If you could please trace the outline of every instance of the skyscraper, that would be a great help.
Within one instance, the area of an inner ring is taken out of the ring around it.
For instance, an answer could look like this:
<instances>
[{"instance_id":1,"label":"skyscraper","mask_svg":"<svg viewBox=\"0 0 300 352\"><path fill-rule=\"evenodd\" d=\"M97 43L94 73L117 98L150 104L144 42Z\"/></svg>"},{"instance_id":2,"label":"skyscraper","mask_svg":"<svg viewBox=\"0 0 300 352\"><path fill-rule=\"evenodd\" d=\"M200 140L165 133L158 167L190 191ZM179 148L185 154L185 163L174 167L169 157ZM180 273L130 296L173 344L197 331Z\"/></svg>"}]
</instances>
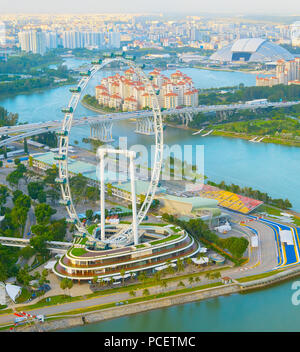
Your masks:
<instances>
[{"instance_id":1,"label":"skyscraper","mask_svg":"<svg viewBox=\"0 0 300 352\"><path fill-rule=\"evenodd\" d=\"M109 32L108 35L108 46L111 48L120 48L120 33L118 32Z\"/></svg>"},{"instance_id":2,"label":"skyscraper","mask_svg":"<svg viewBox=\"0 0 300 352\"><path fill-rule=\"evenodd\" d=\"M45 33L40 31L26 31L24 32L19 32L18 37L19 37L19 41L21 48L22 51L31 52L37 54L39 54L44 55L46 51L46 40Z\"/></svg>"},{"instance_id":3,"label":"skyscraper","mask_svg":"<svg viewBox=\"0 0 300 352\"><path fill-rule=\"evenodd\" d=\"M6 29L5 24L4 22L0 22L0 45L3 45L3 47L6 43Z\"/></svg>"},{"instance_id":4,"label":"skyscraper","mask_svg":"<svg viewBox=\"0 0 300 352\"><path fill-rule=\"evenodd\" d=\"M295 46L300 46L300 21L297 21L291 25L291 37L292 45Z\"/></svg>"}]
</instances>

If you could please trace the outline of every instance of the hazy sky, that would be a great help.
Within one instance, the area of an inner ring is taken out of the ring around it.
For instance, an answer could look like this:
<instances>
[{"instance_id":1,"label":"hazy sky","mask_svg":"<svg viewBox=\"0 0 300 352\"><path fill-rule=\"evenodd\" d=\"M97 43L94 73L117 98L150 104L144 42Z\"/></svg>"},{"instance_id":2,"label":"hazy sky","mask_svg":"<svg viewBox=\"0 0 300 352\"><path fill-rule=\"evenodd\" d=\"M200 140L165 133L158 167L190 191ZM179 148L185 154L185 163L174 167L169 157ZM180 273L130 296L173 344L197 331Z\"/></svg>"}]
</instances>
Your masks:
<instances>
[{"instance_id":1,"label":"hazy sky","mask_svg":"<svg viewBox=\"0 0 300 352\"><path fill-rule=\"evenodd\" d=\"M244 13L281 14L287 14L300 15L300 1L298 0L199 0L0 0L0 13L27 12L43 13L47 12L64 13L71 13L75 12L88 13L115 12L177 12L195 14L208 13Z\"/></svg>"}]
</instances>

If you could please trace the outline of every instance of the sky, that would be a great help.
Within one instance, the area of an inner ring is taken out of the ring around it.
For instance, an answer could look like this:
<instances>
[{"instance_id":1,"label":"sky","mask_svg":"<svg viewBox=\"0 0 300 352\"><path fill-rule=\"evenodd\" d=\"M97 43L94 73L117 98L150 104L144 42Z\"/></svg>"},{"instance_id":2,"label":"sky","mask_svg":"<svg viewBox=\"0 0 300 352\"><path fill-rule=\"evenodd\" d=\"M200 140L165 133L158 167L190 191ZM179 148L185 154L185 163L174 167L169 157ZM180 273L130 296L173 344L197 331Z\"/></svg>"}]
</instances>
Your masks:
<instances>
[{"instance_id":1,"label":"sky","mask_svg":"<svg viewBox=\"0 0 300 352\"><path fill-rule=\"evenodd\" d=\"M138 13L142 12L161 13L178 13L200 15L204 13L212 13L237 14L252 13L259 14L300 15L300 0L286 0L282 1L278 0L111 0L107 1L101 0L28 0L0 0L0 14L3 13L105 13L109 12L122 13Z\"/></svg>"}]
</instances>

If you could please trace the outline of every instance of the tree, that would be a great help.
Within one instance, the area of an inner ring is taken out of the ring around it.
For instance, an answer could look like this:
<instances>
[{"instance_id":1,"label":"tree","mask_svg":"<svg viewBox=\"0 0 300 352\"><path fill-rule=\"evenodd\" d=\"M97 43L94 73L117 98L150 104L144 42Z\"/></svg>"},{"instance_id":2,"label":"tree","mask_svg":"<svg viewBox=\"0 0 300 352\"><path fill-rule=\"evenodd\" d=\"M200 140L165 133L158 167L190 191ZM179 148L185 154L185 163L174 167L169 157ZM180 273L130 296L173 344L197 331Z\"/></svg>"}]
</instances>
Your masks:
<instances>
[{"instance_id":1,"label":"tree","mask_svg":"<svg viewBox=\"0 0 300 352\"><path fill-rule=\"evenodd\" d=\"M5 204L6 204L7 198L9 194L8 188L6 186L2 185L0 187L0 207L1 207L0 211L0 215L4 215L3 213L3 209L2 209Z\"/></svg>"},{"instance_id":2,"label":"tree","mask_svg":"<svg viewBox=\"0 0 300 352\"><path fill-rule=\"evenodd\" d=\"M20 257L21 255L24 259L28 259L31 258L34 254L35 253L34 249L30 246L29 245L25 247L20 250Z\"/></svg>"},{"instance_id":3,"label":"tree","mask_svg":"<svg viewBox=\"0 0 300 352\"><path fill-rule=\"evenodd\" d=\"M35 208L35 214L37 221L38 224L43 225L47 225L49 222L52 215L56 213L56 210L50 207L51 206L45 203L40 203L42 204L38 204Z\"/></svg>"},{"instance_id":4,"label":"tree","mask_svg":"<svg viewBox=\"0 0 300 352\"><path fill-rule=\"evenodd\" d=\"M185 284L181 281L180 281L177 286L180 287L185 287Z\"/></svg>"},{"instance_id":5,"label":"tree","mask_svg":"<svg viewBox=\"0 0 300 352\"><path fill-rule=\"evenodd\" d=\"M40 204L41 203L45 203L47 198L47 195L45 191L40 191L37 196L37 198Z\"/></svg>"},{"instance_id":6,"label":"tree","mask_svg":"<svg viewBox=\"0 0 300 352\"><path fill-rule=\"evenodd\" d=\"M195 280L195 282L199 283L201 280L201 278L200 277L196 277Z\"/></svg>"},{"instance_id":7,"label":"tree","mask_svg":"<svg viewBox=\"0 0 300 352\"><path fill-rule=\"evenodd\" d=\"M49 255L49 251L47 247L47 242L46 244L47 239L46 236L42 235L40 236L35 236L30 239L30 244L35 250L37 252L44 258L47 258Z\"/></svg>"},{"instance_id":8,"label":"tree","mask_svg":"<svg viewBox=\"0 0 300 352\"><path fill-rule=\"evenodd\" d=\"M38 196L41 191L43 191L43 184L40 182L29 182L27 186L28 194L31 198L35 200L38 199Z\"/></svg>"},{"instance_id":9,"label":"tree","mask_svg":"<svg viewBox=\"0 0 300 352\"><path fill-rule=\"evenodd\" d=\"M150 293L148 289L144 289L143 292L143 296L146 296L144 297L149 296Z\"/></svg>"},{"instance_id":10,"label":"tree","mask_svg":"<svg viewBox=\"0 0 300 352\"><path fill-rule=\"evenodd\" d=\"M28 139L24 138L24 153L27 154L28 154L28 147L27 140Z\"/></svg>"},{"instance_id":11,"label":"tree","mask_svg":"<svg viewBox=\"0 0 300 352\"><path fill-rule=\"evenodd\" d=\"M31 201L30 197L25 194L21 194L14 200L13 200L15 207L23 207L29 209L31 206Z\"/></svg>"},{"instance_id":12,"label":"tree","mask_svg":"<svg viewBox=\"0 0 300 352\"><path fill-rule=\"evenodd\" d=\"M12 210L11 213L11 218L14 223L15 224L16 224L20 231L20 237L24 236L23 235L24 229L26 223L28 211L28 208L15 206Z\"/></svg>"},{"instance_id":13,"label":"tree","mask_svg":"<svg viewBox=\"0 0 300 352\"><path fill-rule=\"evenodd\" d=\"M21 162L19 158L15 158L14 161L15 165L19 165Z\"/></svg>"},{"instance_id":14,"label":"tree","mask_svg":"<svg viewBox=\"0 0 300 352\"><path fill-rule=\"evenodd\" d=\"M194 277L190 276L188 279L190 285L192 285L192 284L194 281Z\"/></svg>"},{"instance_id":15,"label":"tree","mask_svg":"<svg viewBox=\"0 0 300 352\"><path fill-rule=\"evenodd\" d=\"M125 273L125 269L121 269L120 272L121 277L122 275L122 283L124 287L124 279Z\"/></svg>"},{"instance_id":16,"label":"tree","mask_svg":"<svg viewBox=\"0 0 300 352\"><path fill-rule=\"evenodd\" d=\"M31 281L31 276L28 271L29 269L28 265L26 265L18 271L17 278L18 281L26 286L28 286L30 281Z\"/></svg>"},{"instance_id":17,"label":"tree","mask_svg":"<svg viewBox=\"0 0 300 352\"><path fill-rule=\"evenodd\" d=\"M132 290L130 292L129 290L129 294L131 297L135 297L136 295L136 291Z\"/></svg>"},{"instance_id":18,"label":"tree","mask_svg":"<svg viewBox=\"0 0 300 352\"><path fill-rule=\"evenodd\" d=\"M166 280L162 280L160 283L160 285L162 288L163 289L167 288L167 284L168 285Z\"/></svg>"},{"instance_id":19,"label":"tree","mask_svg":"<svg viewBox=\"0 0 300 352\"><path fill-rule=\"evenodd\" d=\"M92 220L93 214L94 213L93 210L89 209L87 209L86 212L86 219L88 220Z\"/></svg>"}]
</instances>

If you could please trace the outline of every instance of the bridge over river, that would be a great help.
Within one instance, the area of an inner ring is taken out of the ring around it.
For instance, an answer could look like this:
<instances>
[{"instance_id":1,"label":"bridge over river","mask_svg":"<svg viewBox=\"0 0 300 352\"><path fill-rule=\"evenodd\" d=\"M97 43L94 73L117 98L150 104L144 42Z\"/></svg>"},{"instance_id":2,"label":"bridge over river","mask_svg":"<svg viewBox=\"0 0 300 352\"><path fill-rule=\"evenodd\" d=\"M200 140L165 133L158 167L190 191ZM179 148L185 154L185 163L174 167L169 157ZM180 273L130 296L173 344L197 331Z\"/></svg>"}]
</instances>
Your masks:
<instances>
[{"instance_id":1,"label":"bridge over river","mask_svg":"<svg viewBox=\"0 0 300 352\"><path fill-rule=\"evenodd\" d=\"M151 110L140 110L142 111L125 112L97 115L99 116L83 117L73 119L72 126L76 126L89 124L91 137L98 139L104 142L110 142L112 139L112 133L113 123L118 121L132 119L136 119L136 128L135 132L148 135L154 134L153 114ZM179 109L169 109L161 111L163 116L167 116L178 115L186 126L192 121L195 114L200 113L217 112L221 114L225 114L233 112L237 110L251 109L252 110L264 108L282 108L292 106L300 103L300 101L292 101L290 102L242 103L238 104L216 105L212 105L208 106L202 105L195 107L187 107ZM40 134L51 131L60 130L63 121L56 120L51 121L13 126L0 127L0 135L6 135L10 137L0 142L0 147L7 145L11 143L31 136Z\"/></svg>"}]
</instances>

